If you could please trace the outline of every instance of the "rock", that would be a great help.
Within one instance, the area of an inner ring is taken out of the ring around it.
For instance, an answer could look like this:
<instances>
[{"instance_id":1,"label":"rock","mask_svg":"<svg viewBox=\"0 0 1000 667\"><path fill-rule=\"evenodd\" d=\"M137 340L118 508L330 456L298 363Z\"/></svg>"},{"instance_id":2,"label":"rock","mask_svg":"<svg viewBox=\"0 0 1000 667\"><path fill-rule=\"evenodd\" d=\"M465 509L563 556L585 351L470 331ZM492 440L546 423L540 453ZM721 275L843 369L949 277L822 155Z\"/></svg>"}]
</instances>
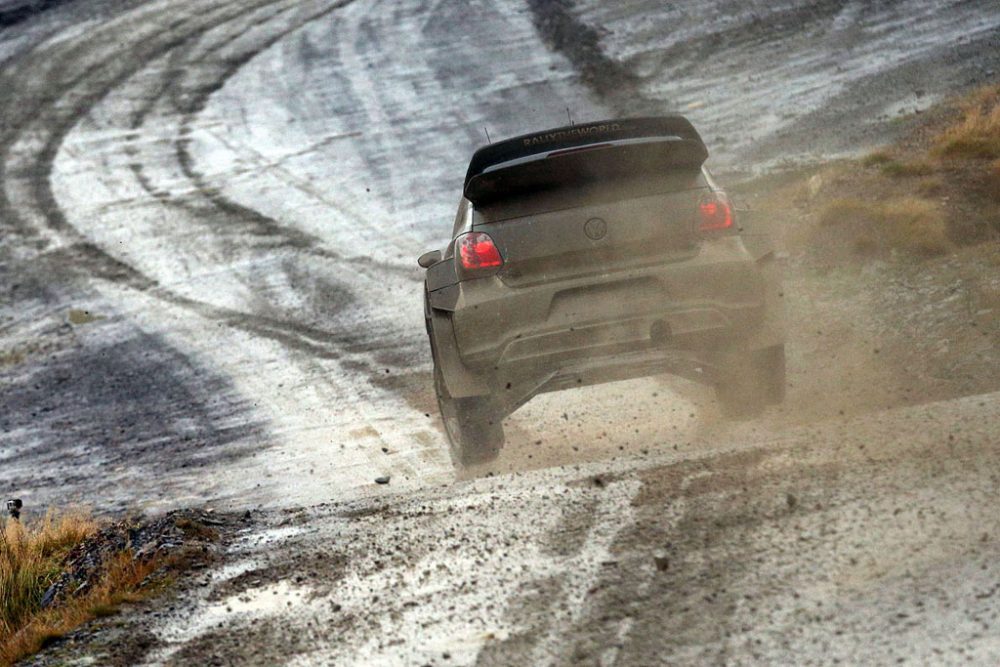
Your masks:
<instances>
[{"instance_id":1,"label":"rock","mask_svg":"<svg viewBox=\"0 0 1000 667\"><path fill-rule=\"evenodd\" d=\"M816 174L810 178L807 184L810 196L814 198L820 193L824 185L824 179L820 174Z\"/></svg>"},{"instance_id":2,"label":"rock","mask_svg":"<svg viewBox=\"0 0 1000 667\"><path fill-rule=\"evenodd\" d=\"M48 608L55 599L58 594L60 589L59 582L52 584L46 591L44 594L40 604L42 609Z\"/></svg>"},{"instance_id":3,"label":"rock","mask_svg":"<svg viewBox=\"0 0 1000 667\"><path fill-rule=\"evenodd\" d=\"M381 476L375 479L375 483L379 485L386 485L390 483L390 477L388 476Z\"/></svg>"}]
</instances>

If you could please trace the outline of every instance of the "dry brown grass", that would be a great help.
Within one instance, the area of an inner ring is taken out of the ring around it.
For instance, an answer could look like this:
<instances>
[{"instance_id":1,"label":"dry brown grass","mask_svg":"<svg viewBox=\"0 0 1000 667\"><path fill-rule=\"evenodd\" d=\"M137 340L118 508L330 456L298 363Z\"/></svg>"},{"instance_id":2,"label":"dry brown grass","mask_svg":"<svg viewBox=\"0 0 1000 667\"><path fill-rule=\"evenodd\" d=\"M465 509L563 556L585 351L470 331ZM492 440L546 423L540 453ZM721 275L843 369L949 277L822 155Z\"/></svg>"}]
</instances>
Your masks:
<instances>
[{"instance_id":1,"label":"dry brown grass","mask_svg":"<svg viewBox=\"0 0 1000 667\"><path fill-rule=\"evenodd\" d=\"M55 640L93 618L110 613L121 603L142 597L139 591L140 582L161 565L155 562L143 563L134 561L129 552L122 553L111 559L99 581L85 595L71 596L62 602L46 609L41 609L41 600L46 590L61 572L63 561L73 548L98 531L100 525L86 514L75 512L58 516L51 512L43 520L26 525L11 520L3 527L0 545L0 664L10 665L36 652Z\"/></svg>"},{"instance_id":2,"label":"dry brown grass","mask_svg":"<svg viewBox=\"0 0 1000 667\"><path fill-rule=\"evenodd\" d=\"M871 153L861 160L864 166L879 166L884 165L893 161L893 157L888 152L880 150Z\"/></svg>"},{"instance_id":3,"label":"dry brown grass","mask_svg":"<svg viewBox=\"0 0 1000 667\"><path fill-rule=\"evenodd\" d=\"M115 614L122 603L144 600L149 593L140 589L144 580L162 565L154 561L144 562L134 560L130 553L123 553L112 559L99 583L87 594L55 607L37 612L15 633L0 642L0 664L12 664L39 651L90 620Z\"/></svg>"},{"instance_id":4,"label":"dry brown grass","mask_svg":"<svg viewBox=\"0 0 1000 667\"><path fill-rule=\"evenodd\" d=\"M981 90L969 97L962 107L962 117L960 121L942 131L935 141L934 152L942 157L995 159L1000 158L1000 87L991 86Z\"/></svg>"},{"instance_id":5,"label":"dry brown grass","mask_svg":"<svg viewBox=\"0 0 1000 667\"><path fill-rule=\"evenodd\" d=\"M946 185L940 178L927 178L921 180L916 187L916 192L922 197L940 197L946 190Z\"/></svg>"},{"instance_id":6,"label":"dry brown grass","mask_svg":"<svg viewBox=\"0 0 1000 667\"><path fill-rule=\"evenodd\" d=\"M898 178L918 176L928 176L936 172L935 166L931 162L924 160L918 160L907 162L893 160L886 163L882 164L880 168L883 174L894 178Z\"/></svg>"},{"instance_id":7,"label":"dry brown grass","mask_svg":"<svg viewBox=\"0 0 1000 667\"><path fill-rule=\"evenodd\" d=\"M853 234L852 243L854 250L859 254L872 254L882 251L900 250L915 255L925 257L945 254L953 248L948 238L945 217L939 206L933 202L915 197L903 197L877 203L871 203L856 199L838 199L827 204L820 213L819 222L823 227L842 226L848 234Z\"/></svg>"},{"instance_id":8,"label":"dry brown grass","mask_svg":"<svg viewBox=\"0 0 1000 667\"><path fill-rule=\"evenodd\" d=\"M790 250L801 249L826 266L871 257L887 259L899 250L900 258L933 257L1000 239L1000 84L973 93L927 115L927 121L893 145L882 147L857 160L833 163L820 171L802 171L798 178L783 182L758 200L760 209L782 221L783 241ZM805 220L819 224L801 224Z\"/></svg>"},{"instance_id":9,"label":"dry brown grass","mask_svg":"<svg viewBox=\"0 0 1000 667\"><path fill-rule=\"evenodd\" d=\"M0 637L8 636L23 624L25 618L36 610L41 594L59 572L62 560L74 546L97 530L97 524L85 515L78 513L71 513L58 517L50 512L44 519L32 525L26 526L17 521L9 521L4 525L0 542Z\"/></svg>"},{"instance_id":10,"label":"dry brown grass","mask_svg":"<svg viewBox=\"0 0 1000 667\"><path fill-rule=\"evenodd\" d=\"M864 223L870 219L872 212L873 206L860 200L843 198L831 201L823 208L819 216L819 221L822 226L838 226L847 224Z\"/></svg>"},{"instance_id":11,"label":"dry brown grass","mask_svg":"<svg viewBox=\"0 0 1000 667\"><path fill-rule=\"evenodd\" d=\"M933 202L913 197L888 201L881 208L882 230L890 247L902 249L918 255L927 256L943 255L953 249L947 235L947 227L944 215L939 206Z\"/></svg>"}]
</instances>

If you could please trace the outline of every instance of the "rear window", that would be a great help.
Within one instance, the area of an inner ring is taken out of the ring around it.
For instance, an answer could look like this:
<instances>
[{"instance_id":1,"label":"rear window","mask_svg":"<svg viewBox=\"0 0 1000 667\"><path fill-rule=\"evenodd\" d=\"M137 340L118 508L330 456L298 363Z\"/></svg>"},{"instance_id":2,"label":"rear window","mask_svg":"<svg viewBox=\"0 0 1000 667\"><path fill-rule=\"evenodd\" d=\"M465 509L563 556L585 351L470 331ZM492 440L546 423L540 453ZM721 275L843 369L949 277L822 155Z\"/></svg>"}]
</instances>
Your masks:
<instances>
[{"instance_id":1,"label":"rear window","mask_svg":"<svg viewBox=\"0 0 1000 667\"><path fill-rule=\"evenodd\" d=\"M699 192L709 186L700 168L669 169L659 173L623 179L609 179L587 184L563 185L544 190L534 189L520 192L515 196L498 197L476 205L475 224L485 224L556 211L635 199L657 195L690 191L695 199L699 196Z\"/></svg>"}]
</instances>

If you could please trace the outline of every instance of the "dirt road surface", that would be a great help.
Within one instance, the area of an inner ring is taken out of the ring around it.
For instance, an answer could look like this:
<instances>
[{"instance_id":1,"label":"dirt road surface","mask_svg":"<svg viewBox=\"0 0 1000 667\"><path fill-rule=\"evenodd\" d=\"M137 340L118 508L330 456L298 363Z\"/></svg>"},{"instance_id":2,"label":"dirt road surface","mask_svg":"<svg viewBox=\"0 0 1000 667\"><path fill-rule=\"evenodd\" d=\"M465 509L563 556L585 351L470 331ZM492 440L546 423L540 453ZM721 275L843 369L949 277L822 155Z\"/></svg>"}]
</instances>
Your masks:
<instances>
[{"instance_id":1,"label":"dirt road surface","mask_svg":"<svg viewBox=\"0 0 1000 667\"><path fill-rule=\"evenodd\" d=\"M1000 60L1000 7L960 1L619 3L577 2L381 2L369 0L78 0L47 3L39 14L0 8L0 483L36 508L76 501L110 512L208 505L220 511L254 510L257 527L232 544L229 561L172 601L106 629L81 648L100 661L163 664L725 664L998 663L1000 607L1000 394L954 388L946 399L921 404L870 335L886 323L874 297L884 268L832 283L799 267L788 290L795 332L789 406L748 425L720 424L708 390L672 379L649 379L539 398L506 421L510 444L494 467L454 478L433 402L415 256L445 243L468 155L486 139L565 122L674 109L690 114L711 145L713 169L731 177L851 152L898 135L922 111L948 94L995 79ZM949 304L930 303L932 315L947 318Z\"/></svg>"}]
</instances>

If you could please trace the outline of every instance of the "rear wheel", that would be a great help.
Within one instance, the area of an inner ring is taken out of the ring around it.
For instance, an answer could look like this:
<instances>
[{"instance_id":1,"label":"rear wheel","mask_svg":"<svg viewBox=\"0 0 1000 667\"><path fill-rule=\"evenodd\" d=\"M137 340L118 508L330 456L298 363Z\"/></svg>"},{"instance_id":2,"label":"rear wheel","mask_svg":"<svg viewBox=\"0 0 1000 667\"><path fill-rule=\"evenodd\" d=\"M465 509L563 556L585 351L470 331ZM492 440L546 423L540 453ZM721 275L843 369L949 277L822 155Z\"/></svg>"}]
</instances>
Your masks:
<instances>
[{"instance_id":1,"label":"rear wheel","mask_svg":"<svg viewBox=\"0 0 1000 667\"><path fill-rule=\"evenodd\" d=\"M497 458L505 440L502 424L502 413L491 396L484 396L453 398L448 391L441 370L435 366L434 372L435 386L441 416L449 442L452 461L457 468L489 462Z\"/></svg>"},{"instance_id":2,"label":"rear wheel","mask_svg":"<svg viewBox=\"0 0 1000 667\"><path fill-rule=\"evenodd\" d=\"M743 356L728 360L720 371L720 377L716 384L716 393L723 415L731 419L749 419L759 416L767 405L780 403L784 400L786 383L785 353L783 344L748 353Z\"/></svg>"}]
</instances>

